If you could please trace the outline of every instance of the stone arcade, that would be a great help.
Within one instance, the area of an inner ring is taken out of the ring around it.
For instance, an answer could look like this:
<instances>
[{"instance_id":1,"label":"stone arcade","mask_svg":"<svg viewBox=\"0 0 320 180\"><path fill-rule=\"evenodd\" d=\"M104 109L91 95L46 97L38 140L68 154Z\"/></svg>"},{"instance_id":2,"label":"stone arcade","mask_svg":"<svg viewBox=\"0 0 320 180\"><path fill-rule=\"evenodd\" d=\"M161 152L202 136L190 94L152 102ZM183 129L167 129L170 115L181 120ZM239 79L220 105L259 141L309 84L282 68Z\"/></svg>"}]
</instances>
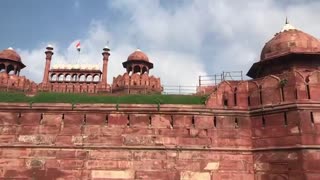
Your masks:
<instances>
[{"instance_id":1,"label":"stone arcade","mask_svg":"<svg viewBox=\"0 0 320 180\"><path fill-rule=\"evenodd\" d=\"M208 99L204 105L157 105L95 104L91 105L81 104L74 106L70 104L38 104L14 103L0 103L0 177L6 179L120 179L223 180L227 179L242 180L320 180L320 43L318 39L295 28L289 24L285 24L284 28L266 43L261 53L260 61L253 64L247 74L254 79L239 81L224 81L216 86L199 88L199 94L204 89L211 89ZM107 64L109 55L108 48L103 51L104 63L103 72L93 69L80 68L81 72L76 74L71 84L76 87L69 87L67 81L57 82L50 79L53 73L60 74L67 79L67 74L72 76L73 69L64 68L50 69L52 50L49 46L46 53L46 67L43 82L39 85L19 76L20 70L24 67L19 56L11 50L5 50L0 53L1 89L11 90L18 89L25 91L59 89L63 83L62 91L82 92L83 88L87 92L108 91L106 79ZM114 79L113 87L119 91L129 92L128 85L139 87L134 92L154 90L160 92L160 83L153 84L154 79L148 76L148 72L153 66L141 51L135 51L123 65L128 72ZM78 83L81 73L100 77L97 82ZM148 88L141 88L141 85L152 85Z\"/></svg>"}]
</instances>

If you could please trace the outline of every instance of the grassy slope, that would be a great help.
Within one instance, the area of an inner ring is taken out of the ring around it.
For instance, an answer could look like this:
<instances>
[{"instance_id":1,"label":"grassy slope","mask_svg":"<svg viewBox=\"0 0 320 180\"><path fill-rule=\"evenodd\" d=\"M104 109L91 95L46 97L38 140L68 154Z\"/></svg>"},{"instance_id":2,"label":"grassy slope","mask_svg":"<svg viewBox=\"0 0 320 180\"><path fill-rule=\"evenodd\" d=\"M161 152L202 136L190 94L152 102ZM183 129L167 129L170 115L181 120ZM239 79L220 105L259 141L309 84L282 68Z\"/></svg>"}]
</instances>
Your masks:
<instances>
[{"instance_id":1,"label":"grassy slope","mask_svg":"<svg viewBox=\"0 0 320 180\"><path fill-rule=\"evenodd\" d=\"M0 92L0 102L22 102L45 103L100 103L113 104L111 103L118 104L116 103L123 104L159 104L157 103L164 104L204 104L205 102L206 96L179 95L124 95L120 96L100 95L75 94L61 93L40 93L33 97L28 97L21 93L4 92Z\"/></svg>"}]
</instances>

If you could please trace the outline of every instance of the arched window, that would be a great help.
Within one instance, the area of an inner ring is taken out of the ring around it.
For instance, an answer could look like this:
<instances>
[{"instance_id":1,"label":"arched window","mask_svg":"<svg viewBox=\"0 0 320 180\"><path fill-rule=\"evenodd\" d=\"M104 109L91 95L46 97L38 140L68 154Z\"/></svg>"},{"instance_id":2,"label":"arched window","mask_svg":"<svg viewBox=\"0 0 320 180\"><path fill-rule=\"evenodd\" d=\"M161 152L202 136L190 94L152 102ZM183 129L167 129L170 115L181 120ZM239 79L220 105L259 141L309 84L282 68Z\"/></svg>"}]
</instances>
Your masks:
<instances>
[{"instance_id":1,"label":"arched window","mask_svg":"<svg viewBox=\"0 0 320 180\"><path fill-rule=\"evenodd\" d=\"M86 76L86 82L92 82L93 78L93 76L89 74L89 75Z\"/></svg>"},{"instance_id":2,"label":"arched window","mask_svg":"<svg viewBox=\"0 0 320 180\"><path fill-rule=\"evenodd\" d=\"M100 77L99 74L97 74L93 76L93 81L95 82L99 82L100 81Z\"/></svg>"},{"instance_id":3,"label":"arched window","mask_svg":"<svg viewBox=\"0 0 320 180\"><path fill-rule=\"evenodd\" d=\"M3 72L5 72L6 68L5 70L5 65L4 64L0 64L0 73Z\"/></svg>"},{"instance_id":4,"label":"arched window","mask_svg":"<svg viewBox=\"0 0 320 180\"><path fill-rule=\"evenodd\" d=\"M146 73L147 72L148 72L147 66L146 68L145 65L142 69L142 74Z\"/></svg>"},{"instance_id":5,"label":"arched window","mask_svg":"<svg viewBox=\"0 0 320 180\"><path fill-rule=\"evenodd\" d=\"M79 77L79 81L81 82L85 82L86 78L84 74L81 74Z\"/></svg>"},{"instance_id":6,"label":"arched window","mask_svg":"<svg viewBox=\"0 0 320 180\"><path fill-rule=\"evenodd\" d=\"M57 81L57 75L55 74L51 74L51 81Z\"/></svg>"},{"instance_id":7,"label":"arched window","mask_svg":"<svg viewBox=\"0 0 320 180\"><path fill-rule=\"evenodd\" d=\"M141 69L140 66L134 66L134 70L133 73L140 73Z\"/></svg>"},{"instance_id":8,"label":"arched window","mask_svg":"<svg viewBox=\"0 0 320 180\"><path fill-rule=\"evenodd\" d=\"M70 74L66 74L65 79L65 81L71 81L71 75Z\"/></svg>"},{"instance_id":9,"label":"arched window","mask_svg":"<svg viewBox=\"0 0 320 180\"><path fill-rule=\"evenodd\" d=\"M10 64L10 65L7 66L7 74L13 74L14 72L14 66Z\"/></svg>"},{"instance_id":10,"label":"arched window","mask_svg":"<svg viewBox=\"0 0 320 180\"><path fill-rule=\"evenodd\" d=\"M233 94L234 98L234 106L237 106L237 88L236 86L233 93L235 94Z\"/></svg>"},{"instance_id":11,"label":"arched window","mask_svg":"<svg viewBox=\"0 0 320 180\"><path fill-rule=\"evenodd\" d=\"M72 74L71 79L71 81L77 81L77 74Z\"/></svg>"},{"instance_id":12,"label":"arched window","mask_svg":"<svg viewBox=\"0 0 320 180\"><path fill-rule=\"evenodd\" d=\"M64 75L63 74L59 74L57 78L59 78L57 80L62 82L63 81Z\"/></svg>"}]
</instances>

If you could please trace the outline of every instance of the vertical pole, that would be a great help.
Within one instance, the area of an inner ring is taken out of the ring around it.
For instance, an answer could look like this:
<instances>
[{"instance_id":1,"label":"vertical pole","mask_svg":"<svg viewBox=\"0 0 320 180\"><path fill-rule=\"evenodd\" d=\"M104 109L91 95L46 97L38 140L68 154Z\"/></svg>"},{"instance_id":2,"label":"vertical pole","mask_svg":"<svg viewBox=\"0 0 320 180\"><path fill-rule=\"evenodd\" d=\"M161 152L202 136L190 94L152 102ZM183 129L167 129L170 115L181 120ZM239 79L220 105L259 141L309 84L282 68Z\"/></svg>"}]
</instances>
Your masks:
<instances>
[{"instance_id":1,"label":"vertical pole","mask_svg":"<svg viewBox=\"0 0 320 180\"><path fill-rule=\"evenodd\" d=\"M79 49L78 54L77 64L79 64L80 60L80 51Z\"/></svg>"},{"instance_id":2,"label":"vertical pole","mask_svg":"<svg viewBox=\"0 0 320 180\"><path fill-rule=\"evenodd\" d=\"M215 79L215 86L216 84L216 74L214 75Z\"/></svg>"}]
</instances>

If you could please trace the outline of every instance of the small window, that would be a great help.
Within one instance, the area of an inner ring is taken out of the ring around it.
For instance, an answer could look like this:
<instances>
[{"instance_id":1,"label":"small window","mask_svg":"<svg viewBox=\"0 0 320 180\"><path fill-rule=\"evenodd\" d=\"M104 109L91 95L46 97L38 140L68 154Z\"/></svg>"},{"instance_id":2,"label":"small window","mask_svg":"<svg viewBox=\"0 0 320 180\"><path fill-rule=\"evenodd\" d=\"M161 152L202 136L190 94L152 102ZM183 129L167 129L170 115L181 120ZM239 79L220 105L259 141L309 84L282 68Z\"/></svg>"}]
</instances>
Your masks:
<instances>
[{"instance_id":1,"label":"small window","mask_svg":"<svg viewBox=\"0 0 320 180\"><path fill-rule=\"evenodd\" d=\"M228 99L224 99L223 102L224 106L228 106Z\"/></svg>"}]
</instances>

